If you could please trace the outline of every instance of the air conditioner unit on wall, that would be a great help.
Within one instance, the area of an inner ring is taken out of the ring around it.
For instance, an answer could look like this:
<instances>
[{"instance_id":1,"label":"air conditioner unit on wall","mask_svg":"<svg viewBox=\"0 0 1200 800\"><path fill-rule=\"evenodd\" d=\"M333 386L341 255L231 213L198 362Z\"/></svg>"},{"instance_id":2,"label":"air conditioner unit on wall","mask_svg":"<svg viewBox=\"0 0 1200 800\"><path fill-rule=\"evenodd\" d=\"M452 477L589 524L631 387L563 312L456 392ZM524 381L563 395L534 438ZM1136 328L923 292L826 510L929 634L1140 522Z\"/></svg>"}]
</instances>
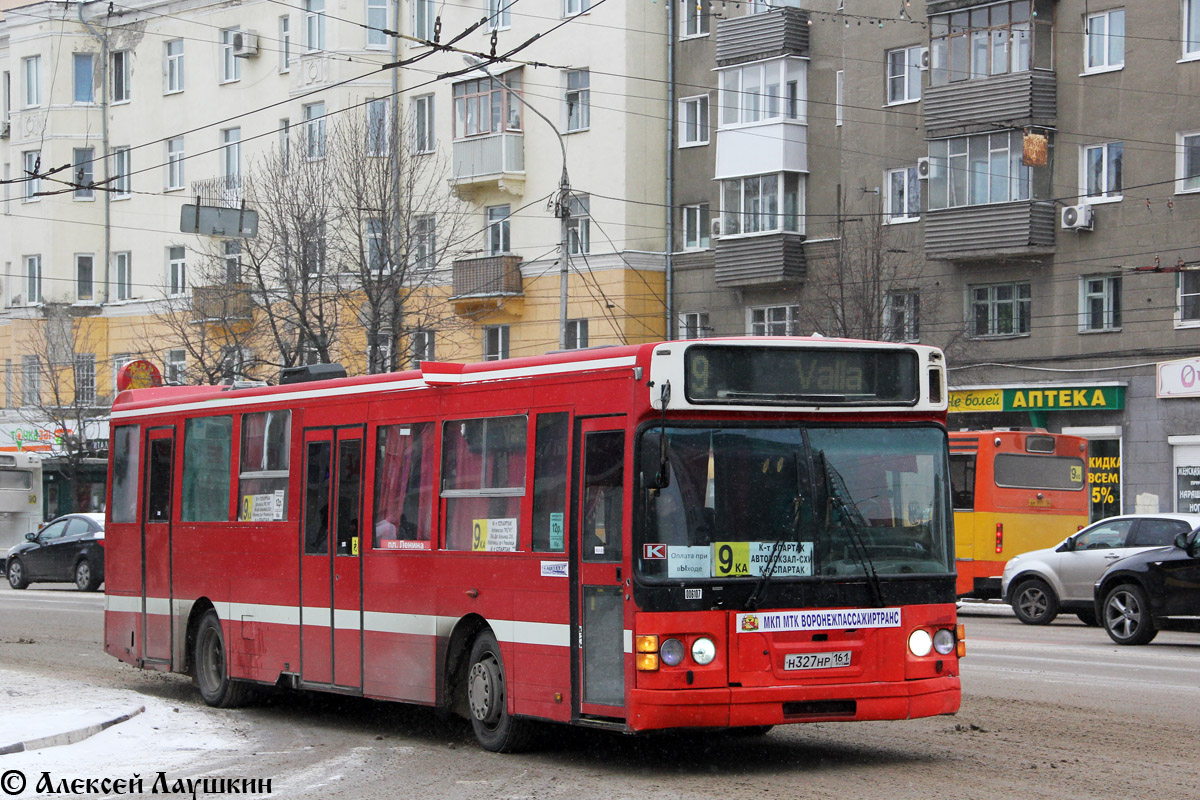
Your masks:
<instances>
[{"instance_id":1,"label":"air conditioner unit on wall","mask_svg":"<svg viewBox=\"0 0 1200 800\"><path fill-rule=\"evenodd\" d=\"M919 61L918 63L920 71L927 71L930 66L930 52L928 47L923 47L920 51Z\"/></svg>"},{"instance_id":2,"label":"air conditioner unit on wall","mask_svg":"<svg viewBox=\"0 0 1200 800\"><path fill-rule=\"evenodd\" d=\"M1080 205L1066 206L1061 211L1061 226L1064 230L1085 231L1093 231L1094 223L1094 216L1093 207L1089 204L1085 203Z\"/></svg>"},{"instance_id":3,"label":"air conditioner unit on wall","mask_svg":"<svg viewBox=\"0 0 1200 800\"><path fill-rule=\"evenodd\" d=\"M258 37L254 31L236 31L233 35L233 53L234 57L248 58L257 56L259 52Z\"/></svg>"},{"instance_id":4,"label":"air conditioner unit on wall","mask_svg":"<svg viewBox=\"0 0 1200 800\"><path fill-rule=\"evenodd\" d=\"M920 180L927 180L930 175L930 159L927 157L922 157L917 159L917 175Z\"/></svg>"},{"instance_id":5,"label":"air conditioner unit on wall","mask_svg":"<svg viewBox=\"0 0 1200 800\"><path fill-rule=\"evenodd\" d=\"M711 234L713 238L720 237L721 233L721 223L720 219L712 219L710 225Z\"/></svg>"},{"instance_id":6,"label":"air conditioner unit on wall","mask_svg":"<svg viewBox=\"0 0 1200 800\"><path fill-rule=\"evenodd\" d=\"M9 139L11 132L11 122L5 121L0 123L0 139Z\"/></svg>"}]
</instances>

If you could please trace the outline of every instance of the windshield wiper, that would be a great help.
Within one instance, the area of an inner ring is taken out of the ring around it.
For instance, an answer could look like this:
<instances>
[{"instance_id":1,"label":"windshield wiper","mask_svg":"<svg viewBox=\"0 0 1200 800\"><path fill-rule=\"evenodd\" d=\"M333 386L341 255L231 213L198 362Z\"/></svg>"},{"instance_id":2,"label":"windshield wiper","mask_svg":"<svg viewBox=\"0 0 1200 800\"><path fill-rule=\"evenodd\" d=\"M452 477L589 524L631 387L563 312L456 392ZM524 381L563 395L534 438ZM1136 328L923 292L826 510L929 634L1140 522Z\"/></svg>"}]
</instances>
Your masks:
<instances>
[{"instance_id":1,"label":"windshield wiper","mask_svg":"<svg viewBox=\"0 0 1200 800\"><path fill-rule=\"evenodd\" d=\"M784 549L787 542L782 539L778 539L773 546L767 563L752 593L747 600L744 606L745 610L756 610L760 599L773 577ZM792 534L798 551L799 547L801 512L803 502L803 494L800 486L801 478L801 473L799 461L799 454L794 454L796 468L797 492L793 500Z\"/></svg>"},{"instance_id":2,"label":"windshield wiper","mask_svg":"<svg viewBox=\"0 0 1200 800\"><path fill-rule=\"evenodd\" d=\"M865 522L858 509L847 502L849 491L843 478L829 462L822 450L819 454L829 504L837 507L845 522L843 528L849 532L854 546L850 549L862 566L876 606L881 608L885 605L882 592L882 586L862 535ZM827 513L827 522L831 515Z\"/></svg>"}]
</instances>

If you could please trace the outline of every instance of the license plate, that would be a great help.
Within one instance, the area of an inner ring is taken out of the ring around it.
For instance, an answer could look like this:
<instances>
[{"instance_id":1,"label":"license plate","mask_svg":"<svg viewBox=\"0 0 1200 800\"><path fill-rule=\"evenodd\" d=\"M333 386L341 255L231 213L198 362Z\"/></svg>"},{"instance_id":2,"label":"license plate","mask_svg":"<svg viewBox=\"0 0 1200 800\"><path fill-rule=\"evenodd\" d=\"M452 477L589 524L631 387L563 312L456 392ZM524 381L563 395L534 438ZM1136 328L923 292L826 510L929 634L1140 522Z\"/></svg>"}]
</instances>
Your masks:
<instances>
[{"instance_id":1,"label":"license plate","mask_svg":"<svg viewBox=\"0 0 1200 800\"><path fill-rule=\"evenodd\" d=\"M839 651L838 652L791 654L785 655L784 666L785 670L823 669L849 666L851 662L851 651Z\"/></svg>"}]
</instances>

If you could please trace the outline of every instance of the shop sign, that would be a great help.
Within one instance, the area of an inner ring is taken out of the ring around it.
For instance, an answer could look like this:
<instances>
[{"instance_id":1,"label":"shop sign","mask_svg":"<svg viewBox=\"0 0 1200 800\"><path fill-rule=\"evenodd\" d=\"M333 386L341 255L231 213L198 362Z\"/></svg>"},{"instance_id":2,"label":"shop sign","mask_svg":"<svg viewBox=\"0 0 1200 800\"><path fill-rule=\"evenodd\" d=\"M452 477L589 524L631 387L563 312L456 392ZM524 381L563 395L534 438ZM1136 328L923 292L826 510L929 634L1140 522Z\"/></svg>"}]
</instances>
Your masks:
<instances>
[{"instance_id":1,"label":"shop sign","mask_svg":"<svg viewBox=\"0 0 1200 800\"><path fill-rule=\"evenodd\" d=\"M1177 494L1176 505L1177 513L1200 513L1200 466L1177 466L1176 470L1177 476Z\"/></svg>"},{"instance_id":2,"label":"shop sign","mask_svg":"<svg viewBox=\"0 0 1200 800\"><path fill-rule=\"evenodd\" d=\"M949 413L990 412L1003 410L1003 390L997 389L989 390L973 390L951 391L949 401Z\"/></svg>"},{"instance_id":3,"label":"shop sign","mask_svg":"<svg viewBox=\"0 0 1200 800\"><path fill-rule=\"evenodd\" d=\"M1124 386L1057 387L1011 388L987 390L963 390L950 392L949 412L962 413L992 411L1034 411L1057 410L1123 410Z\"/></svg>"},{"instance_id":4,"label":"shop sign","mask_svg":"<svg viewBox=\"0 0 1200 800\"><path fill-rule=\"evenodd\" d=\"M1200 397L1200 358L1190 358L1157 364L1157 397L1161 398L1184 397Z\"/></svg>"}]
</instances>

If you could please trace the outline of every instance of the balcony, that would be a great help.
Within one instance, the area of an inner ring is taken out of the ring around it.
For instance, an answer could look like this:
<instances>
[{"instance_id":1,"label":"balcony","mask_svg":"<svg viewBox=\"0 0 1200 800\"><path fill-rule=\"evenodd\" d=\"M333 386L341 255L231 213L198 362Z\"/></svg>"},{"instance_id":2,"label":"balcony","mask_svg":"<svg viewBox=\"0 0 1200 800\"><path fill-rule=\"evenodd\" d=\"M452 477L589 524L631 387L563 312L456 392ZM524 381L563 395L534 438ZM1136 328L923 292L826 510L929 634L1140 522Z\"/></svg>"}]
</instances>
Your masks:
<instances>
[{"instance_id":1,"label":"balcony","mask_svg":"<svg viewBox=\"0 0 1200 800\"><path fill-rule=\"evenodd\" d=\"M523 143L523 133L501 133L457 140L453 142L451 183L458 195L467 199L476 189L492 187L520 196L523 192L525 179Z\"/></svg>"},{"instance_id":2,"label":"balcony","mask_svg":"<svg viewBox=\"0 0 1200 800\"><path fill-rule=\"evenodd\" d=\"M1021 201L1012 203L992 204L928 211L924 219L925 254L927 258L960 262L1020 256L1040 256L1054 253L1056 210L1053 203L1042 201Z\"/></svg>"},{"instance_id":3,"label":"balcony","mask_svg":"<svg viewBox=\"0 0 1200 800\"><path fill-rule=\"evenodd\" d=\"M794 8L784 7L767 13L746 15L723 20L718 23L716 39L716 62L721 67L785 56L807 56L809 43L809 12Z\"/></svg>"},{"instance_id":4,"label":"balcony","mask_svg":"<svg viewBox=\"0 0 1200 800\"><path fill-rule=\"evenodd\" d=\"M225 328L231 332L244 330L252 320L253 308L250 283L230 283L203 287L193 287L191 309L192 317L190 322L195 325L211 325Z\"/></svg>"},{"instance_id":5,"label":"balcony","mask_svg":"<svg viewBox=\"0 0 1200 800\"><path fill-rule=\"evenodd\" d=\"M1044 69L927 87L923 99L926 133L931 136L947 136L996 129L1000 127L1020 127L1024 126L1055 127L1057 115L1056 73Z\"/></svg>"},{"instance_id":6,"label":"balcony","mask_svg":"<svg viewBox=\"0 0 1200 800\"><path fill-rule=\"evenodd\" d=\"M241 175L229 175L194 181L191 184L191 198L199 198L200 205L230 208L239 208L244 199L243 182Z\"/></svg>"},{"instance_id":7,"label":"balcony","mask_svg":"<svg viewBox=\"0 0 1200 800\"><path fill-rule=\"evenodd\" d=\"M515 298L523 298L522 278L520 268L522 260L520 256L498 255L455 260L452 269L452 294L450 299L459 313L468 313L488 308L498 307Z\"/></svg>"},{"instance_id":8,"label":"balcony","mask_svg":"<svg viewBox=\"0 0 1200 800\"><path fill-rule=\"evenodd\" d=\"M721 238L717 241L715 261L715 283L724 288L768 287L801 284L807 276L807 265L803 246L804 236L793 233L777 232L765 234Z\"/></svg>"},{"instance_id":9,"label":"balcony","mask_svg":"<svg viewBox=\"0 0 1200 800\"><path fill-rule=\"evenodd\" d=\"M783 172L808 173L807 154L808 126L789 119L740 127L721 128L717 132L716 165L714 178L718 179Z\"/></svg>"}]
</instances>

